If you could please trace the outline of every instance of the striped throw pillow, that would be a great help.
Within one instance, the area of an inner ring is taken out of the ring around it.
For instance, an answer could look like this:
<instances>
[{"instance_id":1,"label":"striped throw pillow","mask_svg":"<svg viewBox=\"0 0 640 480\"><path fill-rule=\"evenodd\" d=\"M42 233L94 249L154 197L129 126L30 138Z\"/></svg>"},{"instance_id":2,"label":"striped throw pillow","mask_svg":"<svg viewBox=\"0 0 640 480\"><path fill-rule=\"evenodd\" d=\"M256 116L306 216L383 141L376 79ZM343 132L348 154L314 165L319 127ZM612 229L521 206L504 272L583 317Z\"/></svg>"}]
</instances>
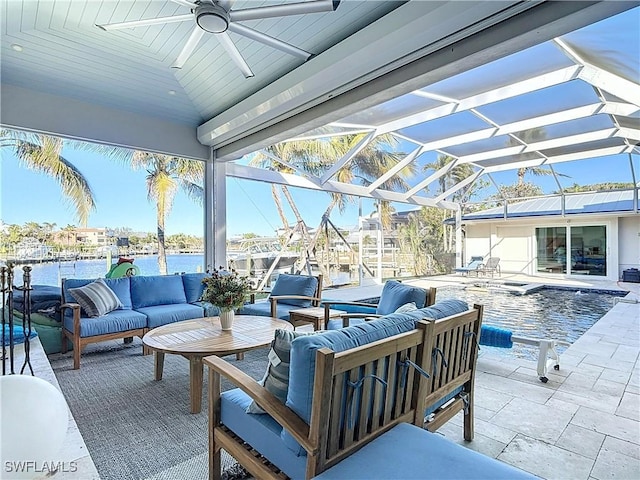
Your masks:
<instances>
[{"instance_id":1,"label":"striped throw pillow","mask_svg":"<svg viewBox=\"0 0 640 480\"><path fill-rule=\"evenodd\" d=\"M74 288L69 289L69 292L86 313L90 317L99 317L124 306L110 287L101 278L97 280L82 287Z\"/></svg>"}]
</instances>

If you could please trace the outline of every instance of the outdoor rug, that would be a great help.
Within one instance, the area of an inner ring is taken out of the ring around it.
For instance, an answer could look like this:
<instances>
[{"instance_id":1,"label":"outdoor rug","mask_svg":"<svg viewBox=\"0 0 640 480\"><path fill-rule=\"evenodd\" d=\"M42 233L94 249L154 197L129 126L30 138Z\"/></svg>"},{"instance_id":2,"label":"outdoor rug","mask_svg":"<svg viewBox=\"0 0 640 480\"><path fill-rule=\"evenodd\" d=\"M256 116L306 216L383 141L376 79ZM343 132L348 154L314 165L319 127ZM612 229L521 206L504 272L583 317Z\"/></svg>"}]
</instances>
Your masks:
<instances>
[{"instance_id":1,"label":"outdoor rug","mask_svg":"<svg viewBox=\"0 0 640 480\"><path fill-rule=\"evenodd\" d=\"M207 368L204 373L205 380L201 414L189 414L189 362L181 356L165 355L163 381L154 381L154 355L142 356L141 343L137 338L132 345L113 342L91 345L83 352L80 370L72 370L72 354L50 356L50 362L84 440L102 479L135 480L208 479L208 463ZM267 364L267 348L246 353L244 360L237 361L233 355L225 358L256 379L263 377ZM223 452L223 464L227 478L242 478L245 474L230 456ZM223 390L230 389L232 385L223 381Z\"/></svg>"}]
</instances>

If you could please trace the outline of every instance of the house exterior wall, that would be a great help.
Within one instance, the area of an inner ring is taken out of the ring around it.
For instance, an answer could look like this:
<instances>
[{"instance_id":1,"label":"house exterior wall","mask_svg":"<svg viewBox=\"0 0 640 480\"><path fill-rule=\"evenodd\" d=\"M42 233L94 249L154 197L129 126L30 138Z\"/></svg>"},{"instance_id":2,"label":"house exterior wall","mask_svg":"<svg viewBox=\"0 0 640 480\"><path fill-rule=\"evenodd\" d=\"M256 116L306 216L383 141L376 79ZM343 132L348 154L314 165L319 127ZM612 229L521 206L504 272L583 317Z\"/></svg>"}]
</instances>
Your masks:
<instances>
[{"instance_id":1,"label":"house exterior wall","mask_svg":"<svg viewBox=\"0 0 640 480\"><path fill-rule=\"evenodd\" d=\"M618 239L619 261L619 278L622 278L622 271L631 268L640 268L640 218L636 217L623 217L619 219L619 234Z\"/></svg>"},{"instance_id":2,"label":"house exterior wall","mask_svg":"<svg viewBox=\"0 0 640 480\"><path fill-rule=\"evenodd\" d=\"M607 233L606 244L607 277L600 277L615 281L621 278L622 270L633 266L637 267L640 262L640 219L636 217L621 217L609 215L586 216L556 217L543 217L502 220L481 220L465 223L465 261L468 262L471 256L481 255L486 259L490 257L500 257L500 265L503 272L521 273L536 276L547 276L551 273L537 272L536 228L548 227L605 225ZM567 277L581 278L585 276L577 274L551 274Z\"/></svg>"}]
</instances>

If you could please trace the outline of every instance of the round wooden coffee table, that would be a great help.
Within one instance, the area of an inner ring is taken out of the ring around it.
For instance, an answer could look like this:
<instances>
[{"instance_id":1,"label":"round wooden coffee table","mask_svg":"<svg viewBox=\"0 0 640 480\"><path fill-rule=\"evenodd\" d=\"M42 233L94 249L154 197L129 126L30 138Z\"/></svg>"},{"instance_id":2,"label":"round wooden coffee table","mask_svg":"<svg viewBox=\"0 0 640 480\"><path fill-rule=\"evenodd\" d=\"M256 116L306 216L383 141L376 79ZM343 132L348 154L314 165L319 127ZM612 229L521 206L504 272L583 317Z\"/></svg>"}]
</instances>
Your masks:
<instances>
[{"instance_id":1,"label":"round wooden coffee table","mask_svg":"<svg viewBox=\"0 0 640 480\"><path fill-rule=\"evenodd\" d=\"M181 355L190 361L190 393L191 413L199 413L201 409L201 403L203 380L203 357L211 355L223 356L233 354L241 358L243 353L255 349L267 346L273 341L275 329L294 329L289 322L275 318L261 316L241 315L236 315L233 325L233 329L229 331L222 331L218 317L211 317L177 322L158 327L145 334L143 338L143 344L155 352L155 380L162 380L165 353Z\"/></svg>"}]
</instances>

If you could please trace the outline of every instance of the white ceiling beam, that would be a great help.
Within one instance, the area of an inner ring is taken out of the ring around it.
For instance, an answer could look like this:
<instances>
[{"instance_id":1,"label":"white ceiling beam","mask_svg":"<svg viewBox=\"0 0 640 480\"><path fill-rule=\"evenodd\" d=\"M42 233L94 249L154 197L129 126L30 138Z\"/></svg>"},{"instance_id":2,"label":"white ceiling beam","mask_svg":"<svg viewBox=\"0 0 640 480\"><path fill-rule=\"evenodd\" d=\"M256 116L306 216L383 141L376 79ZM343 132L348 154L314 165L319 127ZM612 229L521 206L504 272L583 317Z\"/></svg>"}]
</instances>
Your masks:
<instances>
[{"instance_id":1,"label":"white ceiling beam","mask_svg":"<svg viewBox=\"0 0 640 480\"><path fill-rule=\"evenodd\" d=\"M299 174L308 178L315 183L320 184L320 179L295 165L285 161L273 154L266 150L261 150L259 153L269 158L273 161L278 163L290 169L299 173Z\"/></svg>"},{"instance_id":2,"label":"white ceiling beam","mask_svg":"<svg viewBox=\"0 0 640 480\"><path fill-rule=\"evenodd\" d=\"M526 145L521 145L488 151L459 157L459 163L471 163L500 158L523 153L537 152L548 149L569 146L614 137L618 129L616 128L610 128L597 131L590 132L531 143Z\"/></svg>"},{"instance_id":3,"label":"white ceiling beam","mask_svg":"<svg viewBox=\"0 0 640 480\"><path fill-rule=\"evenodd\" d=\"M465 111L501 100L510 98L566 82L575 79L579 71L579 66L569 66L508 85L462 99L458 102L443 105L389 122L376 128L380 134L387 133L412 126L455 113Z\"/></svg>"},{"instance_id":4,"label":"white ceiling beam","mask_svg":"<svg viewBox=\"0 0 640 480\"><path fill-rule=\"evenodd\" d=\"M497 165L488 167L484 170L484 173L492 173L496 172L536 166L553 164L571 161L580 160L624 153L632 153L634 146L619 146L575 152L568 154L554 156L550 156L544 159L536 159L524 161L517 161L506 164Z\"/></svg>"},{"instance_id":5,"label":"white ceiling beam","mask_svg":"<svg viewBox=\"0 0 640 480\"><path fill-rule=\"evenodd\" d=\"M640 85L625 79L619 76L609 72L601 68L588 64L580 71L579 78L594 86L599 88L619 98L627 101L636 106L640 106Z\"/></svg>"},{"instance_id":6,"label":"white ceiling beam","mask_svg":"<svg viewBox=\"0 0 640 480\"><path fill-rule=\"evenodd\" d=\"M640 129L636 129L627 127L620 127L616 132L615 136L633 140L640 141Z\"/></svg>"},{"instance_id":7,"label":"white ceiling beam","mask_svg":"<svg viewBox=\"0 0 640 480\"><path fill-rule=\"evenodd\" d=\"M439 202L445 199L457 191L463 188L467 185L475 181L478 177L482 175L482 170L477 172L476 172L468 177L457 183L447 190L435 198L435 202Z\"/></svg>"},{"instance_id":8,"label":"white ceiling beam","mask_svg":"<svg viewBox=\"0 0 640 480\"><path fill-rule=\"evenodd\" d=\"M231 162L227 164L226 174L231 177L284 185L312 190L349 195L395 202L450 209L457 209L457 203L444 201L438 202L431 198L416 196L406 200L405 194L379 189L369 193L367 187L363 186L347 184L335 181L329 181L323 185L318 185L305 178L296 175L283 173L239 164Z\"/></svg>"},{"instance_id":9,"label":"white ceiling beam","mask_svg":"<svg viewBox=\"0 0 640 480\"><path fill-rule=\"evenodd\" d=\"M597 66L587 61L583 58L561 38L557 38L553 41L571 58L582 65L581 70L578 77L595 87L599 88L633 104L640 107L640 85L619 76L611 72L600 66Z\"/></svg>"},{"instance_id":10,"label":"white ceiling beam","mask_svg":"<svg viewBox=\"0 0 640 480\"><path fill-rule=\"evenodd\" d=\"M376 132L372 132L367 135L357 144L353 147L340 159L326 171L320 180L322 184L326 183L333 176L342 168L348 163L364 148L365 148L374 137Z\"/></svg>"},{"instance_id":11,"label":"white ceiling beam","mask_svg":"<svg viewBox=\"0 0 640 480\"><path fill-rule=\"evenodd\" d=\"M377 188L385 182L391 178L404 168L411 163L422 153L423 149L421 146L411 152L403 159L373 182L368 188L369 192L371 192Z\"/></svg>"},{"instance_id":12,"label":"white ceiling beam","mask_svg":"<svg viewBox=\"0 0 640 480\"><path fill-rule=\"evenodd\" d=\"M441 168L406 192L405 195L405 199L408 199L414 196L420 191L426 188L428 185L442 176L452 169L457 163L454 161L446 165Z\"/></svg>"}]
</instances>

